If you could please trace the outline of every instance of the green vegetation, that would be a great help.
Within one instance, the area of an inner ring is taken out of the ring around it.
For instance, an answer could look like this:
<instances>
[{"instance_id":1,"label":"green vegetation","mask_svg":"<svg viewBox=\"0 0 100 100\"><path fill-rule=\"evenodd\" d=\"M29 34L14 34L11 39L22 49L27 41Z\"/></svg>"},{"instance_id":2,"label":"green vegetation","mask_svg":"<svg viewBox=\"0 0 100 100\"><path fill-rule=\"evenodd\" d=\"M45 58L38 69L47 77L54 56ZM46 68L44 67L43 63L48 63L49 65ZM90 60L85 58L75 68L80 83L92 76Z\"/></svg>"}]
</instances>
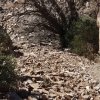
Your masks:
<instances>
[{"instance_id":1,"label":"green vegetation","mask_svg":"<svg viewBox=\"0 0 100 100\"><path fill-rule=\"evenodd\" d=\"M15 87L17 84L17 72L15 70L16 65L16 61L15 61L13 56L10 55L12 54L7 54L3 52L7 52L10 51L12 44L11 40L9 36L4 29L3 30L1 26L0 28L0 89L6 87L10 89L11 87Z\"/></svg>"},{"instance_id":2,"label":"green vegetation","mask_svg":"<svg viewBox=\"0 0 100 100\"><path fill-rule=\"evenodd\" d=\"M76 53L82 56L88 57L90 59L94 59L95 52L96 54L98 50L98 30L96 26L97 26L94 18L96 15L95 11L91 9L92 10L88 13L87 9L86 12L87 11L86 15L85 12L85 11L79 11L82 6L82 10L84 5L84 7L86 6L88 1L86 0L85 1L81 0L76 1L72 0L66 0L64 3L63 8L61 3L54 0L49 0L49 2L44 2L41 0L31 0L32 3L36 10L34 13L38 17L39 17L38 21L31 23L30 25L34 27L30 27L29 26L30 30L32 28L33 31L33 33L36 27L36 30L46 30L50 31L55 34L58 34L60 42L61 49L63 50L68 47L70 47L72 52ZM82 13L83 17L80 18L80 16ZM92 18L90 18L93 16L91 15L95 16ZM66 10L61 10L64 9ZM92 16L90 17L87 16ZM84 17L84 13L85 15Z\"/></svg>"},{"instance_id":3,"label":"green vegetation","mask_svg":"<svg viewBox=\"0 0 100 100\"><path fill-rule=\"evenodd\" d=\"M92 19L87 17L83 17L78 20L79 21L73 22L73 24L70 30L70 34L74 36L72 36L73 38L70 43L70 45L72 52L76 53L82 56L84 56L90 59L94 59L95 52L96 54L98 50L98 29L97 29L95 20Z\"/></svg>"},{"instance_id":4,"label":"green vegetation","mask_svg":"<svg viewBox=\"0 0 100 100\"><path fill-rule=\"evenodd\" d=\"M10 50L12 47L12 42L10 38L5 29L3 29L0 25L0 53L6 52L10 52Z\"/></svg>"},{"instance_id":5,"label":"green vegetation","mask_svg":"<svg viewBox=\"0 0 100 100\"><path fill-rule=\"evenodd\" d=\"M0 55L0 86L7 87L12 88L10 87L16 86L17 77L17 73L15 72L15 68L16 64L13 58L13 57L10 56Z\"/></svg>"}]
</instances>

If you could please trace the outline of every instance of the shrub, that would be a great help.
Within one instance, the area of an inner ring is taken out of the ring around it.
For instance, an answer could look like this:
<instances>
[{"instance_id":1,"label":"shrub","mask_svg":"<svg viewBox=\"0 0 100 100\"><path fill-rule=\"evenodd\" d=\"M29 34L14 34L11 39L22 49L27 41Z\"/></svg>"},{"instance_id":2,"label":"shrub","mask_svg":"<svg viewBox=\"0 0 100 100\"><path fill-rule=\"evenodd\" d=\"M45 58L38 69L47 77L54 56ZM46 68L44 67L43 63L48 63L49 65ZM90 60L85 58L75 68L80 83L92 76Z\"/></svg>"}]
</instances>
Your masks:
<instances>
[{"instance_id":1,"label":"shrub","mask_svg":"<svg viewBox=\"0 0 100 100\"><path fill-rule=\"evenodd\" d=\"M10 38L5 29L2 28L2 26L0 26L0 52L6 51L10 51L10 50L12 47L12 42Z\"/></svg>"},{"instance_id":2,"label":"shrub","mask_svg":"<svg viewBox=\"0 0 100 100\"><path fill-rule=\"evenodd\" d=\"M0 55L0 88L5 87L9 88L10 90L10 88L16 86L17 84L16 85L17 81L17 72L15 71L16 63L13 58L13 57L10 56Z\"/></svg>"},{"instance_id":3,"label":"shrub","mask_svg":"<svg viewBox=\"0 0 100 100\"><path fill-rule=\"evenodd\" d=\"M94 59L95 52L96 54L98 51L98 29L97 29L95 20L92 19L87 17L84 17L80 18L77 22L73 22L73 24L71 28L71 29L70 33L71 31L73 35L73 38L70 44L70 45L72 52L76 53L82 56L88 57L90 59Z\"/></svg>"},{"instance_id":4,"label":"shrub","mask_svg":"<svg viewBox=\"0 0 100 100\"><path fill-rule=\"evenodd\" d=\"M16 88L17 84L17 80L18 78L16 70L15 72L16 63L13 56L12 57L9 51L11 50L12 46L12 42L10 38L5 29L3 29L0 25L0 92L9 91L11 89L12 89Z\"/></svg>"}]
</instances>

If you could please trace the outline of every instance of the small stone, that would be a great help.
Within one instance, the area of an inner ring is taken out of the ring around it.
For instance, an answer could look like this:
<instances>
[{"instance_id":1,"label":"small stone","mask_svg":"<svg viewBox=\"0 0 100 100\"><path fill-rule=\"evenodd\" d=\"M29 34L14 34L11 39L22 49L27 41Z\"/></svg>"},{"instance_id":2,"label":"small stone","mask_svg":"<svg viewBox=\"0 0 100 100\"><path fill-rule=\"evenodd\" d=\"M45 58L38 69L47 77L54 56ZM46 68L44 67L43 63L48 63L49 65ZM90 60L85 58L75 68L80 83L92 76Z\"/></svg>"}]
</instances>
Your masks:
<instances>
[{"instance_id":1,"label":"small stone","mask_svg":"<svg viewBox=\"0 0 100 100\"><path fill-rule=\"evenodd\" d=\"M34 83L30 84L31 87L35 89L38 89L39 88L39 84L38 83L32 84Z\"/></svg>"},{"instance_id":2,"label":"small stone","mask_svg":"<svg viewBox=\"0 0 100 100\"><path fill-rule=\"evenodd\" d=\"M90 87L88 86L86 86L86 90L89 92L90 91Z\"/></svg>"},{"instance_id":3,"label":"small stone","mask_svg":"<svg viewBox=\"0 0 100 100\"><path fill-rule=\"evenodd\" d=\"M91 97L89 95L86 95L82 96L82 97L87 100L88 99Z\"/></svg>"},{"instance_id":4,"label":"small stone","mask_svg":"<svg viewBox=\"0 0 100 100\"><path fill-rule=\"evenodd\" d=\"M100 84L99 84L93 88L96 90L99 90L100 88Z\"/></svg>"},{"instance_id":5,"label":"small stone","mask_svg":"<svg viewBox=\"0 0 100 100\"><path fill-rule=\"evenodd\" d=\"M56 94L52 93L49 94L49 95L51 98L55 98L56 96Z\"/></svg>"},{"instance_id":6,"label":"small stone","mask_svg":"<svg viewBox=\"0 0 100 100\"><path fill-rule=\"evenodd\" d=\"M44 71L40 70L36 72L36 74L40 74L43 75L44 73Z\"/></svg>"},{"instance_id":7,"label":"small stone","mask_svg":"<svg viewBox=\"0 0 100 100\"><path fill-rule=\"evenodd\" d=\"M24 68L20 69L22 73L26 71L26 70L27 69Z\"/></svg>"},{"instance_id":8,"label":"small stone","mask_svg":"<svg viewBox=\"0 0 100 100\"><path fill-rule=\"evenodd\" d=\"M27 84L32 84L33 82L33 81L28 79L28 80L23 83Z\"/></svg>"}]
</instances>

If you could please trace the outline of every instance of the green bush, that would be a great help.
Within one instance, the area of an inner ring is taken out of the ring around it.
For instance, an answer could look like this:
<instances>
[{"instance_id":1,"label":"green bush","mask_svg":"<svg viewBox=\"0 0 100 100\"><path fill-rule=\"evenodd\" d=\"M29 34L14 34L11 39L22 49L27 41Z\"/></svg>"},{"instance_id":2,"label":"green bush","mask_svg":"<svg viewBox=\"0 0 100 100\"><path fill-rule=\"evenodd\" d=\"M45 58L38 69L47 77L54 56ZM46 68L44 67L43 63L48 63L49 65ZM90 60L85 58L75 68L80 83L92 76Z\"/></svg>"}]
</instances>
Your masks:
<instances>
[{"instance_id":1,"label":"green bush","mask_svg":"<svg viewBox=\"0 0 100 100\"><path fill-rule=\"evenodd\" d=\"M17 84L17 72L15 71L16 63L14 59L12 59L14 58L10 56L0 55L0 88L5 87L6 87L10 89L11 87L15 87Z\"/></svg>"},{"instance_id":2,"label":"green bush","mask_svg":"<svg viewBox=\"0 0 100 100\"><path fill-rule=\"evenodd\" d=\"M95 52L96 54L98 51L98 36L99 38L98 33L98 31L95 20L92 19L87 17L83 17L81 18L76 22L73 22L73 24L70 30L71 34L72 32L73 37L72 42L71 40L70 45L72 52L76 53L82 56L84 56L90 59L94 59Z\"/></svg>"},{"instance_id":3,"label":"green bush","mask_svg":"<svg viewBox=\"0 0 100 100\"><path fill-rule=\"evenodd\" d=\"M2 28L2 26L0 26L0 52L6 51L10 51L10 50L12 47L12 42L10 38L5 29Z\"/></svg>"},{"instance_id":4,"label":"green bush","mask_svg":"<svg viewBox=\"0 0 100 100\"><path fill-rule=\"evenodd\" d=\"M15 71L16 63L13 56L11 56L11 54L9 52L10 51L12 46L12 42L10 38L5 29L3 29L0 25L0 91L1 93L2 89L7 89L7 90L13 87L16 87L17 83L17 72ZM4 52L8 52L10 54L8 54L4 53Z\"/></svg>"}]
</instances>

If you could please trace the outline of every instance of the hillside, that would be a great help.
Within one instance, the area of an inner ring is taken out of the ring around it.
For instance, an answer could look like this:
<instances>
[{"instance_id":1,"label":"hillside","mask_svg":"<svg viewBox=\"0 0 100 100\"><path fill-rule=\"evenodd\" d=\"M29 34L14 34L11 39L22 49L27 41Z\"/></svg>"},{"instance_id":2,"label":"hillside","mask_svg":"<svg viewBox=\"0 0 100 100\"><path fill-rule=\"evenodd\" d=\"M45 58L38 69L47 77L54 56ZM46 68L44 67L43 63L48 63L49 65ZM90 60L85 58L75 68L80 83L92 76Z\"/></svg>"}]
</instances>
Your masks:
<instances>
[{"instance_id":1,"label":"hillside","mask_svg":"<svg viewBox=\"0 0 100 100\"><path fill-rule=\"evenodd\" d=\"M35 9L33 5L31 5L25 4L26 8L24 8L24 6L20 4L13 5L12 1L8 4L1 1L0 6L2 10L0 10L0 26L2 26L6 29L7 33L10 38L12 42L11 43L13 46L13 51L12 51L8 53L12 53L17 63L16 65L15 71L19 72L18 73L18 76L17 87L13 89L9 89L5 88L2 86L0 86L0 99L17 100L100 100L100 75L99 70L100 72L99 64L94 61L87 58L71 52L69 48L64 48L62 51L61 46L59 34L55 34L52 32L41 28L35 27L37 29L34 29L33 25L35 24L37 25L38 20L35 19L42 19L37 17L37 15L34 15L31 11ZM88 16L88 17L93 19L94 21L96 18L96 4L95 0L91 0L90 2L90 6L87 6L87 3L82 4L76 0L77 5L76 8L81 10L78 10L79 17L84 16ZM63 2L59 4L60 7L61 5L61 8L64 3ZM10 45L10 43L8 42L6 46ZM62 10L66 12L66 9ZM43 20L45 24L45 19L43 19ZM68 13L66 14L69 14L69 10ZM26 10L26 12L23 11ZM60 22L60 20L57 21Z\"/></svg>"}]
</instances>

